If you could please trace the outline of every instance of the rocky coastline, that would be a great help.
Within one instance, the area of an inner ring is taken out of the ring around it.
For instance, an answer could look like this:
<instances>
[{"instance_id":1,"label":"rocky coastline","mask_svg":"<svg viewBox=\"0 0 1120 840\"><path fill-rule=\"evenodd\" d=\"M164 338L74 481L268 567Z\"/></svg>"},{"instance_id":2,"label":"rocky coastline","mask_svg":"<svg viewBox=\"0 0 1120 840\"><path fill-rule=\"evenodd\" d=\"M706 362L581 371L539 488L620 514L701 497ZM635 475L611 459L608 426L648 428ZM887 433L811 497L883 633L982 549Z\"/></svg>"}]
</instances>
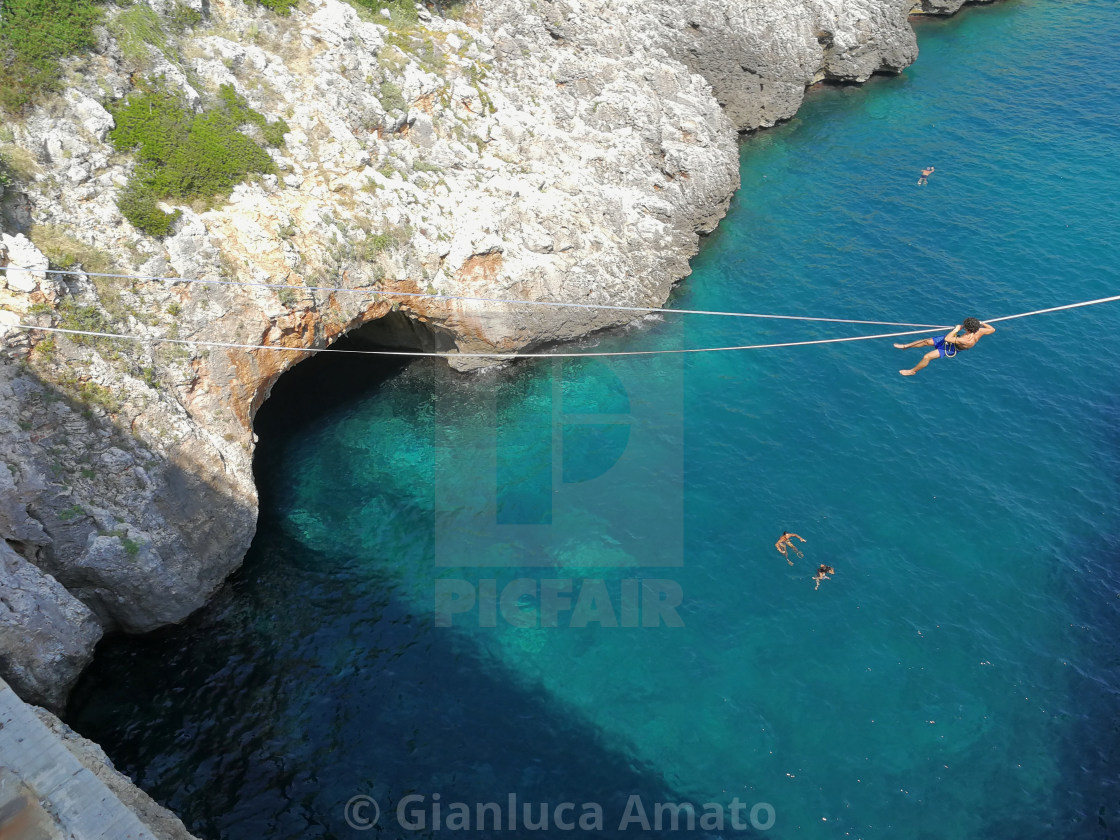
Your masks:
<instances>
[{"instance_id":1,"label":"rocky coastline","mask_svg":"<svg viewBox=\"0 0 1120 840\"><path fill-rule=\"evenodd\" d=\"M24 700L59 712L104 632L142 633L179 621L204 604L241 561L255 532L254 417L280 375L303 357L354 330L387 346L469 352L514 351L577 338L633 319L613 310L495 307L403 293L658 306L688 271L701 236L715 228L739 184L737 136L793 117L808 87L822 81L863 82L876 73L898 73L918 56L910 15L955 13L967 0L478 0L446 18L423 6L408 22L334 0L305 0L286 17L239 0L148 0L152 15L164 24L185 7L194 22L135 48L112 19L97 30L97 48L68 62L63 90L34 105L0 131L0 152L16 176L0 192L0 385L0 648L0 674ZM125 96L140 77L160 78L193 104L228 84L261 115L284 120L290 130L271 154L276 171L245 180L221 204L183 204L168 236L145 235L122 216L117 202L137 162L111 146L109 104ZM140 341L124 342L4 328L19 323L106 330L140 337L287 346L290 353ZM469 372L480 360L450 358L451 366Z\"/></svg>"}]
</instances>

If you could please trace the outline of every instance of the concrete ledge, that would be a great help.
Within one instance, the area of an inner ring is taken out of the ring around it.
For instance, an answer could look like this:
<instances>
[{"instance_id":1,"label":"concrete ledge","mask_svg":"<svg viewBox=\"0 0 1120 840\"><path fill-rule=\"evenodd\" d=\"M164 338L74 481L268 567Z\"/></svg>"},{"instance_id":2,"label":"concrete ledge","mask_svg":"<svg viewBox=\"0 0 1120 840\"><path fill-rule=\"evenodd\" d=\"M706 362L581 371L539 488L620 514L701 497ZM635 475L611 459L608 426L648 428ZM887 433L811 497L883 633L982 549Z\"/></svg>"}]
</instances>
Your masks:
<instances>
[{"instance_id":1,"label":"concrete ledge","mask_svg":"<svg viewBox=\"0 0 1120 840\"><path fill-rule=\"evenodd\" d=\"M3 785L7 802L0 802L0 838L63 837L75 840L156 840L136 816L92 773L81 765L73 755L4 681L0 679L0 766L11 771L22 784ZM38 802L27 802L29 792Z\"/></svg>"}]
</instances>

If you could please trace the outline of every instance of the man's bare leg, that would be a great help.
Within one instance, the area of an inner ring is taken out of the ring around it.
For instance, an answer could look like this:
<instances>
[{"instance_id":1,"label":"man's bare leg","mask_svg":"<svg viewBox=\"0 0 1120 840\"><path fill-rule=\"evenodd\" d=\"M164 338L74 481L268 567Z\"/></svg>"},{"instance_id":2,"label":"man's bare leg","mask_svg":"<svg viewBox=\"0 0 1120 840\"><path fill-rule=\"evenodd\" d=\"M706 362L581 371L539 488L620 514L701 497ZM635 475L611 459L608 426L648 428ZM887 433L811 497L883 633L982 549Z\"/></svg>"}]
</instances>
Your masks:
<instances>
[{"instance_id":1,"label":"man's bare leg","mask_svg":"<svg viewBox=\"0 0 1120 840\"><path fill-rule=\"evenodd\" d=\"M924 368L933 360L939 358L940 353L936 350L932 350L923 356L922 360L913 368L908 370L899 370L900 374L904 376L910 376L914 375L919 371Z\"/></svg>"},{"instance_id":2,"label":"man's bare leg","mask_svg":"<svg viewBox=\"0 0 1120 840\"><path fill-rule=\"evenodd\" d=\"M893 347L900 349L909 349L921 346L934 346L934 342L932 338L925 338L905 344L894 343Z\"/></svg>"}]
</instances>

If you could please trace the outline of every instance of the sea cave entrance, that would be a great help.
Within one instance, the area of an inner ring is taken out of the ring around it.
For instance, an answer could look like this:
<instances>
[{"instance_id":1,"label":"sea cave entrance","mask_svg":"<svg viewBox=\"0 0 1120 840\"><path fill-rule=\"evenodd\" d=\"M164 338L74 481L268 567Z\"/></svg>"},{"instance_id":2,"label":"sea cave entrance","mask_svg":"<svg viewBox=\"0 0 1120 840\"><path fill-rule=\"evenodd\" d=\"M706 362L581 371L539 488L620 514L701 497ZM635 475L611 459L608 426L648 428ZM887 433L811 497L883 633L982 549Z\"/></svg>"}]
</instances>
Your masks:
<instances>
[{"instance_id":1,"label":"sea cave entrance","mask_svg":"<svg viewBox=\"0 0 1120 840\"><path fill-rule=\"evenodd\" d=\"M254 419L254 430L258 437L258 446L254 461L254 471L275 452L275 445L300 433L323 416L372 392L417 360L413 357L344 352L322 352L300 362L279 377ZM329 346L330 351L370 351L381 350L430 352L446 352L455 350L454 337L447 331L415 319L398 309L355 328ZM442 365L442 360L428 359Z\"/></svg>"}]
</instances>

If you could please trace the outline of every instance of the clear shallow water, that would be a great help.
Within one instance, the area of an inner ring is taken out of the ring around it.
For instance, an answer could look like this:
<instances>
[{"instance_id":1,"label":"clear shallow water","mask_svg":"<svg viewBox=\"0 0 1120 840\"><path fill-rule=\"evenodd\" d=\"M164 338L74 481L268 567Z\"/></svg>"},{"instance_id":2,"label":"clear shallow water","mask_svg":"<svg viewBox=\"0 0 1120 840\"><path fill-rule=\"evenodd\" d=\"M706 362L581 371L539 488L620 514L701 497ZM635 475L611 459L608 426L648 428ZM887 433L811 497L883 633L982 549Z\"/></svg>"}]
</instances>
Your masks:
<instances>
[{"instance_id":1,"label":"clear shallow water","mask_svg":"<svg viewBox=\"0 0 1120 840\"><path fill-rule=\"evenodd\" d=\"M78 694L70 718L204 838L353 838L342 808L355 793L374 795L386 809L411 792L461 801L601 802L610 837L627 799L770 802L776 838L1103 838L1120 831L1118 621L1120 304L1011 321L974 350L903 380L896 372L919 358L884 341L739 353L546 363L464 380L423 362L378 385L390 371L365 360L311 373L302 397L274 402L259 460L263 504L260 532L244 568L214 604L181 629L106 645ZM798 118L743 144L743 189L673 301L683 307L942 323L1002 315L1118 293L1116 157L1120 132L1120 22L1110 1L1033 2L972 9L956 20L921 22L919 63L900 77L813 92ZM548 599L525 594L491 628L457 615L455 628L432 626L438 580L601 579L621 624L626 578L662 579L680 585L682 627L567 627L515 627L507 618L534 617ZM860 327L687 318L600 340L596 349L691 347L857 335ZM789 568L771 546L783 528L806 536L805 558ZM820 561L838 571L815 592L810 575ZM918 168L936 165L928 187L915 186ZM383 817L384 836L411 836ZM331 402L332 382L353 396Z\"/></svg>"}]
</instances>

